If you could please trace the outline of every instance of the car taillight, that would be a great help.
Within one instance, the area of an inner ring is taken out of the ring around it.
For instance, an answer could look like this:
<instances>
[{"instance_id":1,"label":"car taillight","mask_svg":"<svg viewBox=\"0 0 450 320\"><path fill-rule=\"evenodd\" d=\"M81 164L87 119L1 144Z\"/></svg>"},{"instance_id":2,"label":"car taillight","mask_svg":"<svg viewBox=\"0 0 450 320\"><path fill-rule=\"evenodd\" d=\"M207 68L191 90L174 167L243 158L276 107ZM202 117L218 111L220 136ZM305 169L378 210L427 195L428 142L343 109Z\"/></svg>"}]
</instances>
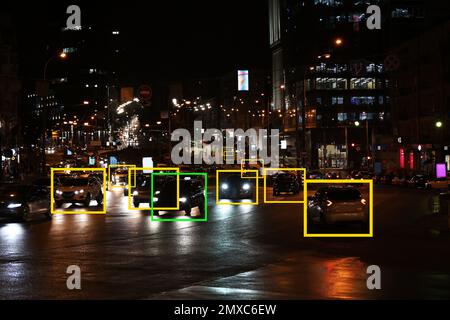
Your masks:
<instances>
[{"instance_id":1,"label":"car taillight","mask_svg":"<svg viewBox=\"0 0 450 320\"><path fill-rule=\"evenodd\" d=\"M366 203L367 203L365 199L361 199L361 203L364 205L366 205Z\"/></svg>"},{"instance_id":2,"label":"car taillight","mask_svg":"<svg viewBox=\"0 0 450 320\"><path fill-rule=\"evenodd\" d=\"M327 200L327 207L330 207L333 203L329 200Z\"/></svg>"}]
</instances>

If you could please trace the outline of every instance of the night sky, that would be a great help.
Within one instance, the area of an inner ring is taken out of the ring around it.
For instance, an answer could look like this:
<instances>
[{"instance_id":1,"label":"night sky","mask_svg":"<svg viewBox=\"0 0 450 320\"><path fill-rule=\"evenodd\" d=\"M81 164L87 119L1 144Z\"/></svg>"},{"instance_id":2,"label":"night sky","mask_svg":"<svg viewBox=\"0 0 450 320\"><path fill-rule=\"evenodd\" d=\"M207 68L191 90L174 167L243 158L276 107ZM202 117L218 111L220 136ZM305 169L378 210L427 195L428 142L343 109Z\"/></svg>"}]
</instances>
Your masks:
<instances>
[{"instance_id":1,"label":"night sky","mask_svg":"<svg viewBox=\"0 0 450 320\"><path fill-rule=\"evenodd\" d=\"M128 77L149 78L154 79L160 77L168 79L187 78L194 76L209 76L220 75L241 68L270 68L270 53L268 41L268 12L266 0L228 0L220 1L214 0L156 1L152 0L144 1L56 1L52 0L35 3L9 4L1 10L12 10L20 51L21 74L26 77L36 77L42 69L42 64L47 54L45 49L48 44L54 41L68 16L65 12L68 5L77 3L82 9L82 25L117 27L121 33L125 55L121 68L125 70Z\"/></svg>"}]
</instances>

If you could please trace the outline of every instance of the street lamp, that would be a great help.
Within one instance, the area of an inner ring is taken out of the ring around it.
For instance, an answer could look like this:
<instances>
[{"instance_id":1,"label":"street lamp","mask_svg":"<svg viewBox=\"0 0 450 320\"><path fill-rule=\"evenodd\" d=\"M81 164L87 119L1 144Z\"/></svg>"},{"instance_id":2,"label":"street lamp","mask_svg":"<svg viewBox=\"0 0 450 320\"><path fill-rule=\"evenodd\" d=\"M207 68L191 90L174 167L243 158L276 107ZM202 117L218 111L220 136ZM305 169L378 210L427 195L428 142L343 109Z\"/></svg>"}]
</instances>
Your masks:
<instances>
[{"instance_id":1,"label":"street lamp","mask_svg":"<svg viewBox=\"0 0 450 320\"><path fill-rule=\"evenodd\" d=\"M360 122L359 121L355 121L354 123L357 128L360 124Z\"/></svg>"},{"instance_id":2,"label":"street lamp","mask_svg":"<svg viewBox=\"0 0 450 320\"><path fill-rule=\"evenodd\" d=\"M435 125L437 128L441 128L443 125L442 121L437 121L435 124Z\"/></svg>"},{"instance_id":3,"label":"street lamp","mask_svg":"<svg viewBox=\"0 0 450 320\"><path fill-rule=\"evenodd\" d=\"M340 38L336 38L334 42L336 46L341 46L343 44L343 40Z\"/></svg>"},{"instance_id":4,"label":"street lamp","mask_svg":"<svg viewBox=\"0 0 450 320\"><path fill-rule=\"evenodd\" d=\"M57 57L58 57L63 60L67 58L68 57L67 53L63 52L60 52L60 53L56 55L52 55L46 62L44 68L43 76L43 80L46 81L47 68L49 63L54 59Z\"/></svg>"}]
</instances>

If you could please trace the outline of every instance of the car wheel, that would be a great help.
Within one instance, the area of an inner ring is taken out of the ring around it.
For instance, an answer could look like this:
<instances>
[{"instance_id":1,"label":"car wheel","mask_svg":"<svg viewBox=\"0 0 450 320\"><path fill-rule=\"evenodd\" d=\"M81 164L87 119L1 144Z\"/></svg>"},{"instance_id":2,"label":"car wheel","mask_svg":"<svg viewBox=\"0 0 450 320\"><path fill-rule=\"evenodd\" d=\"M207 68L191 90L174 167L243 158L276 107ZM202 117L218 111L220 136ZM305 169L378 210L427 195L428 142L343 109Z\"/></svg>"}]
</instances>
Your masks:
<instances>
[{"instance_id":1,"label":"car wheel","mask_svg":"<svg viewBox=\"0 0 450 320\"><path fill-rule=\"evenodd\" d=\"M135 208L139 208L140 203L136 201L133 201L133 205Z\"/></svg>"},{"instance_id":2,"label":"car wheel","mask_svg":"<svg viewBox=\"0 0 450 320\"><path fill-rule=\"evenodd\" d=\"M203 216L204 218L205 212L205 203L206 202L202 201L199 206L199 210L202 218Z\"/></svg>"},{"instance_id":3,"label":"car wheel","mask_svg":"<svg viewBox=\"0 0 450 320\"><path fill-rule=\"evenodd\" d=\"M96 201L97 201L98 206L101 206L103 203L103 195L104 194L100 193Z\"/></svg>"},{"instance_id":4,"label":"car wheel","mask_svg":"<svg viewBox=\"0 0 450 320\"><path fill-rule=\"evenodd\" d=\"M159 216L160 215L160 211L158 210L153 210L153 215L155 216Z\"/></svg>"},{"instance_id":5,"label":"car wheel","mask_svg":"<svg viewBox=\"0 0 450 320\"><path fill-rule=\"evenodd\" d=\"M50 210L45 213L45 218L46 216L47 220L52 220L53 216L53 215Z\"/></svg>"},{"instance_id":6,"label":"car wheel","mask_svg":"<svg viewBox=\"0 0 450 320\"><path fill-rule=\"evenodd\" d=\"M62 201L57 201L56 200L55 205L57 208L62 207L63 203Z\"/></svg>"},{"instance_id":7,"label":"car wheel","mask_svg":"<svg viewBox=\"0 0 450 320\"><path fill-rule=\"evenodd\" d=\"M84 206L87 207L89 207L91 199L91 195L88 193L84 202Z\"/></svg>"},{"instance_id":8,"label":"car wheel","mask_svg":"<svg viewBox=\"0 0 450 320\"><path fill-rule=\"evenodd\" d=\"M30 209L28 205L25 205L21 215L20 219L22 222L26 222L29 221L30 217Z\"/></svg>"},{"instance_id":9,"label":"car wheel","mask_svg":"<svg viewBox=\"0 0 450 320\"><path fill-rule=\"evenodd\" d=\"M185 214L187 216L191 216L191 212L192 208L189 206L188 206L184 208Z\"/></svg>"},{"instance_id":10,"label":"car wheel","mask_svg":"<svg viewBox=\"0 0 450 320\"><path fill-rule=\"evenodd\" d=\"M274 196L279 196L280 194L278 191L274 191Z\"/></svg>"}]
</instances>

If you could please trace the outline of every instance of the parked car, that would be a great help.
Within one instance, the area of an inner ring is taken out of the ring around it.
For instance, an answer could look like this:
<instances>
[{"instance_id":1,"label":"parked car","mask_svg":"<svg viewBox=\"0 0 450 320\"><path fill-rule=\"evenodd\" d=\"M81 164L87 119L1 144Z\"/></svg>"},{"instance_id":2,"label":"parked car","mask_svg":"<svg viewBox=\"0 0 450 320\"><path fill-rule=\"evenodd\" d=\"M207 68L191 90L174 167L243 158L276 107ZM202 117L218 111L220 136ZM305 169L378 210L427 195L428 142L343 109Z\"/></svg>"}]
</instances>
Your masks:
<instances>
[{"instance_id":1,"label":"parked car","mask_svg":"<svg viewBox=\"0 0 450 320\"><path fill-rule=\"evenodd\" d=\"M46 186L11 184L0 184L0 216L14 219L15 220L26 221L36 215L45 215L48 219L52 218L50 207L50 194Z\"/></svg>"},{"instance_id":2,"label":"parked car","mask_svg":"<svg viewBox=\"0 0 450 320\"><path fill-rule=\"evenodd\" d=\"M273 190L273 194L274 196L278 196L282 193L291 193L295 195L299 193L300 191L300 183L297 177L297 175L289 173L281 173L274 176Z\"/></svg>"},{"instance_id":3,"label":"parked car","mask_svg":"<svg viewBox=\"0 0 450 320\"><path fill-rule=\"evenodd\" d=\"M381 184L391 185L392 183L392 181L395 176L396 175L391 174L388 174L381 176L380 181Z\"/></svg>"},{"instance_id":4,"label":"parked car","mask_svg":"<svg viewBox=\"0 0 450 320\"><path fill-rule=\"evenodd\" d=\"M317 170L309 172L308 173L308 178L311 179L324 179L325 175L319 171Z\"/></svg>"},{"instance_id":5,"label":"parked car","mask_svg":"<svg viewBox=\"0 0 450 320\"><path fill-rule=\"evenodd\" d=\"M414 175L408 182L408 186L414 188L424 189L428 180L426 176L424 175Z\"/></svg>"},{"instance_id":6,"label":"parked car","mask_svg":"<svg viewBox=\"0 0 450 320\"><path fill-rule=\"evenodd\" d=\"M407 179L404 177L394 176L391 181L392 186L393 185L400 186L406 186L408 183L408 179Z\"/></svg>"},{"instance_id":7,"label":"parked car","mask_svg":"<svg viewBox=\"0 0 450 320\"><path fill-rule=\"evenodd\" d=\"M89 207L91 200L96 200L98 205L102 205L103 201L103 195L102 184L97 177L88 175L77 175L73 176L64 176L59 178L55 190L54 198L56 207L61 207L65 203L82 203L85 207Z\"/></svg>"},{"instance_id":8,"label":"parked car","mask_svg":"<svg viewBox=\"0 0 450 320\"><path fill-rule=\"evenodd\" d=\"M231 174L223 179L219 187L219 197L222 199L249 199L253 198L255 190L255 179L241 178L240 174Z\"/></svg>"},{"instance_id":9,"label":"parked car","mask_svg":"<svg viewBox=\"0 0 450 320\"><path fill-rule=\"evenodd\" d=\"M443 189L448 190L450 187L450 178L448 177L444 178L440 178L429 181L428 180L425 184L425 187L428 189Z\"/></svg>"},{"instance_id":10,"label":"parked car","mask_svg":"<svg viewBox=\"0 0 450 320\"><path fill-rule=\"evenodd\" d=\"M340 172L329 172L325 174L325 179L341 179L342 177Z\"/></svg>"},{"instance_id":11,"label":"parked car","mask_svg":"<svg viewBox=\"0 0 450 320\"><path fill-rule=\"evenodd\" d=\"M179 180L179 210L185 212L185 215L190 216L193 208L198 207L201 215L203 216L205 212L205 191L203 183L200 179L195 179L185 176ZM176 207L176 193L177 183L176 179L170 179L162 183L162 187L155 190L153 199L154 207L167 208ZM160 210L154 210L154 215L160 215Z\"/></svg>"},{"instance_id":12,"label":"parked car","mask_svg":"<svg viewBox=\"0 0 450 320\"><path fill-rule=\"evenodd\" d=\"M313 223L323 223L332 224L338 222L359 222L365 225L369 222L369 208L366 200L362 196L359 190L352 186L329 186L318 189L313 197L308 197L308 207L307 211L309 220Z\"/></svg>"}]
</instances>

